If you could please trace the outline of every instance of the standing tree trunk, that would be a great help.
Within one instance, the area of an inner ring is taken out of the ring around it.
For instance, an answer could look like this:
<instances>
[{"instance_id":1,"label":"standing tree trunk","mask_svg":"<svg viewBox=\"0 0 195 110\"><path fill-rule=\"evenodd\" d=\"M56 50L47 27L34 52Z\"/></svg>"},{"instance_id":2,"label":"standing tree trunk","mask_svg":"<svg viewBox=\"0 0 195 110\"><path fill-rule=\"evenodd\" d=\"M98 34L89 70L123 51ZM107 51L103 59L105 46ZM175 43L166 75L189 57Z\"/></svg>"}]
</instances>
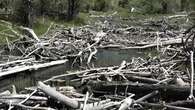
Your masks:
<instances>
[{"instance_id":1,"label":"standing tree trunk","mask_svg":"<svg viewBox=\"0 0 195 110\"><path fill-rule=\"evenodd\" d=\"M33 12L32 12L33 10L32 5L32 1L30 0L19 0L15 1L16 5L15 6L14 13L14 17L16 21L21 23L23 26L27 27L32 28L33 20Z\"/></svg>"},{"instance_id":2,"label":"standing tree trunk","mask_svg":"<svg viewBox=\"0 0 195 110\"><path fill-rule=\"evenodd\" d=\"M45 0L40 0L40 15L44 15L46 5L45 7L45 3L46 4Z\"/></svg>"},{"instance_id":3,"label":"standing tree trunk","mask_svg":"<svg viewBox=\"0 0 195 110\"><path fill-rule=\"evenodd\" d=\"M77 16L79 12L79 0L68 0L68 6L67 15L67 19L68 21L72 20L77 17Z\"/></svg>"},{"instance_id":4,"label":"standing tree trunk","mask_svg":"<svg viewBox=\"0 0 195 110\"><path fill-rule=\"evenodd\" d=\"M24 17L25 17L24 21L24 25L27 27L32 28L33 22L33 11L32 4L32 0L24 0L24 4L26 11L26 13L24 13Z\"/></svg>"},{"instance_id":5,"label":"standing tree trunk","mask_svg":"<svg viewBox=\"0 0 195 110\"><path fill-rule=\"evenodd\" d=\"M166 0L162 0L161 4L162 6L162 13L165 14L168 12L168 4Z\"/></svg>"},{"instance_id":6,"label":"standing tree trunk","mask_svg":"<svg viewBox=\"0 0 195 110\"><path fill-rule=\"evenodd\" d=\"M186 0L181 0L180 5L181 5L180 8L181 11L185 11L185 6L186 8L185 4Z\"/></svg>"},{"instance_id":7,"label":"standing tree trunk","mask_svg":"<svg viewBox=\"0 0 195 110\"><path fill-rule=\"evenodd\" d=\"M180 8L181 11L189 11L190 9L190 1L188 0L181 0L180 3L181 7ZM192 1L193 1L194 0L192 0Z\"/></svg>"}]
</instances>

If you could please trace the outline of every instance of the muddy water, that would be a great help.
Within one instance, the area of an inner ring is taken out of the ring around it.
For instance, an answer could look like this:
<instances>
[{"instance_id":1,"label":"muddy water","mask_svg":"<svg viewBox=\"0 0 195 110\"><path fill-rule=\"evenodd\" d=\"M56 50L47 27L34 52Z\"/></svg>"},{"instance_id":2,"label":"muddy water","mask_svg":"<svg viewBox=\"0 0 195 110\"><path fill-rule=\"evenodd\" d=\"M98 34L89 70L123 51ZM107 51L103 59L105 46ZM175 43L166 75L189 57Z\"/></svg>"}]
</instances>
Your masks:
<instances>
[{"instance_id":1,"label":"muddy water","mask_svg":"<svg viewBox=\"0 0 195 110\"><path fill-rule=\"evenodd\" d=\"M71 61L70 61L65 64L51 67L47 68L40 69L35 71L36 70L31 71L27 71L19 73L16 75L12 75L5 78L5 77L0 79L0 91L5 91L3 90L11 89L11 85L15 85L18 91L30 86L36 85L37 81L40 81L45 80L55 75L58 75L66 73L66 71L75 70L78 68L71 68ZM130 61L134 57L143 57L147 56L148 53L155 53L154 51L146 50L148 51L136 50L128 50L110 49L99 49L97 55L96 54L97 59L98 60L94 61L94 66L97 67L101 67L119 65L123 60Z\"/></svg>"}]
</instances>

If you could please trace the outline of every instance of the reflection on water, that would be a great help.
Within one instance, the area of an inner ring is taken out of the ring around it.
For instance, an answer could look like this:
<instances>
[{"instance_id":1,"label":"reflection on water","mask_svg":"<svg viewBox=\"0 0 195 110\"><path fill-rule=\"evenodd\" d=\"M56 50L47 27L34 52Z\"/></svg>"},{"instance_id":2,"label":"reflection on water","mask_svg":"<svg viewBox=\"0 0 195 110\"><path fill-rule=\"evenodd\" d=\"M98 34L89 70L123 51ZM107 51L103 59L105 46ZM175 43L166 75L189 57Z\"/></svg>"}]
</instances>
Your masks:
<instances>
[{"instance_id":1,"label":"reflection on water","mask_svg":"<svg viewBox=\"0 0 195 110\"><path fill-rule=\"evenodd\" d=\"M95 66L95 67L108 66L120 65L123 60L128 61L126 62L130 62L133 57L143 57L147 55L146 53L148 52L142 52L138 50L132 50L134 49L129 50L125 49L121 50L117 49L110 49L106 50L100 49L102 50L99 50L96 56L97 56L97 60L94 62Z\"/></svg>"},{"instance_id":2,"label":"reflection on water","mask_svg":"<svg viewBox=\"0 0 195 110\"><path fill-rule=\"evenodd\" d=\"M66 64L62 65L54 66L53 67L40 69L38 71L32 70L34 71L27 71L23 72L13 75L10 76L5 78L1 78L0 81L0 91L7 90L5 89L10 89L11 85L15 85L18 91L22 90L24 87L28 87L31 86L36 85L37 81L44 80L49 78L55 75L59 75L65 73L68 68L68 65Z\"/></svg>"},{"instance_id":3,"label":"reflection on water","mask_svg":"<svg viewBox=\"0 0 195 110\"><path fill-rule=\"evenodd\" d=\"M45 80L55 75L58 75L66 73L66 71L68 71L74 69L78 69L76 68L71 68L71 62L67 62L66 64L62 65L55 66L53 67L40 69L35 71L36 70L30 71L22 72L16 75L12 75L8 77L4 78L6 77L0 79L0 91L4 91L5 90L10 89L11 85L15 85L18 91L22 90L25 87L36 85L37 81L44 80ZM130 61L132 57L143 57L147 55L147 53L151 52L153 53L155 53L151 51L133 50L128 50L110 49L99 49L97 55L96 54L97 59L98 60L94 61L94 66L97 67L109 66L120 65L120 64L123 60Z\"/></svg>"}]
</instances>

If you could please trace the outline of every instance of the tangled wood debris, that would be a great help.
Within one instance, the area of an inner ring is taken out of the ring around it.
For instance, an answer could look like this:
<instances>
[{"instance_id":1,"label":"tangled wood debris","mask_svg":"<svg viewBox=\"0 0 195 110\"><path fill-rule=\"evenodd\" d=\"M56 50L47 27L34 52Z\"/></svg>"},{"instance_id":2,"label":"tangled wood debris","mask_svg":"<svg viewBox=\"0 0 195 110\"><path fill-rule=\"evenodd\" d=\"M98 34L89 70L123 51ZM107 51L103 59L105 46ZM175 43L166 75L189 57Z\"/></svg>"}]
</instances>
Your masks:
<instances>
[{"instance_id":1,"label":"tangled wood debris","mask_svg":"<svg viewBox=\"0 0 195 110\"><path fill-rule=\"evenodd\" d=\"M145 60L141 58L131 60L133 61L129 63L123 61L120 66L96 68L62 75L56 76L42 82L38 82L38 85L36 89L26 89L27 94L30 90L31 91L30 95L18 95L7 93L8 92L1 93L1 102L10 106L19 108L43 109L42 107L46 106L50 108L57 109L67 108L78 109L92 110L113 109L126 110L132 108L136 109L157 108L161 109L164 108L172 109L189 110L188 106L192 106L195 104L192 99L186 100L190 91L190 77L188 77L186 73L178 68L181 62L178 63L173 66L174 63L171 62L163 64L161 60L155 59ZM47 86L46 83L51 85L54 87ZM33 105L35 106L37 104L40 106L30 107ZM195 91L194 87L191 91ZM12 103L8 103L11 99ZM31 106L26 106L30 104Z\"/></svg>"},{"instance_id":2,"label":"tangled wood debris","mask_svg":"<svg viewBox=\"0 0 195 110\"><path fill-rule=\"evenodd\" d=\"M18 94L15 92L5 91L0 94L0 108L5 109L27 109L54 110L58 109L95 110L128 110L133 109L138 110L155 109L193 110L195 105L193 92L195 91L194 84L194 41L195 35L192 27L184 32L174 28L163 19L157 22L148 22L147 27L125 26L113 25L108 22L100 23L78 27L67 28L57 25L50 27L44 36L39 39L32 29L22 27L22 29L28 32L28 37L24 37L13 42L7 45L7 51L19 51L19 58L16 60L0 64L1 71L0 76L11 74L22 71L41 68L64 63L69 59L74 59L72 63L73 65L79 63L86 63L87 68L81 71L71 72L52 77L44 81L39 81L36 87L27 88ZM108 67L94 68L89 64L98 52L99 48L141 49L156 48L159 54L153 56L149 55L144 58L139 57L131 59L131 62L122 61L121 65Z\"/></svg>"}]
</instances>

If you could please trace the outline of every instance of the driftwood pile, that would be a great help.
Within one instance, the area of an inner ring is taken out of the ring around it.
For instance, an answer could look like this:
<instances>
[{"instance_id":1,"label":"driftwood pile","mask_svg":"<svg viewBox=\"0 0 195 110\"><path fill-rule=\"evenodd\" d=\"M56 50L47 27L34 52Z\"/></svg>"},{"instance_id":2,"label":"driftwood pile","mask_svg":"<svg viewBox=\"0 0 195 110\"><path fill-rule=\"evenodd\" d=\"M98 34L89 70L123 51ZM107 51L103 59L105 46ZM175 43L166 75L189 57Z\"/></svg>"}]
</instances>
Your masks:
<instances>
[{"instance_id":1,"label":"driftwood pile","mask_svg":"<svg viewBox=\"0 0 195 110\"><path fill-rule=\"evenodd\" d=\"M10 52L17 49L21 52L21 58L27 58L25 59L21 59L25 66L29 62L28 60L48 62L58 60L63 61L68 58L74 58L73 65L78 59L81 63L85 59L88 65L88 69L76 72L70 72L67 74L58 75L44 81L38 82L36 87L29 87L19 93L16 92L16 88L13 86L12 92L8 91L0 93L0 108L5 109L23 109L58 110L62 109L95 110L129 110L133 109L138 110L155 109L193 110L195 105L193 92L195 91L193 83L194 81L194 32L192 27L184 32L170 28L165 28L171 26L163 20L164 21L156 22L159 23L162 30L152 30L144 27L114 26L107 22L97 24L94 26L87 25L82 27L72 28L66 28L59 26L51 26L42 38L38 38L34 32L30 29L21 27L28 32L29 36L11 43L7 46ZM132 58L131 62L123 61L120 66L93 68L88 64L98 51L98 48L112 48L131 49L144 49L153 47L157 47L158 55L154 56L149 55L145 58ZM17 61L13 63L1 64L0 67L5 69L5 65L18 64L22 63Z\"/></svg>"},{"instance_id":2,"label":"driftwood pile","mask_svg":"<svg viewBox=\"0 0 195 110\"><path fill-rule=\"evenodd\" d=\"M132 49L143 49L155 47L158 49L161 47L174 44L182 44L182 37L184 41L186 39L182 33L180 28L176 29L171 25L164 19L154 22L149 21L145 23L145 26L139 26L117 25L113 25L108 21L101 22L100 21L92 25L87 25L80 27L76 27L66 28L66 27L54 24L51 24L48 29L42 37L38 37L33 30L25 27L18 27L18 30L22 30L22 33L15 30L12 26L13 25L4 21L0 21L12 31L13 35L8 36L19 36L20 38L11 43L7 38L7 44L2 53L8 53L9 56L11 52L18 55L13 62L2 62L0 74L3 76L19 72L36 68L42 68L41 64L46 65L43 63L50 63L52 67L52 65L63 64L66 59L73 60L72 66L76 65L87 65L88 69L92 67L90 64L91 60L95 59L95 55L98 51L99 48L109 48ZM33 67L33 65L38 65L40 64L40 67ZM54 63L50 61L56 61ZM48 67L47 65L43 67ZM15 71L16 69L20 71ZM24 62L27 61L27 63Z\"/></svg>"},{"instance_id":3,"label":"driftwood pile","mask_svg":"<svg viewBox=\"0 0 195 110\"><path fill-rule=\"evenodd\" d=\"M20 27L20 31L21 30L25 31L26 35L22 35L18 33L11 28L12 31L17 35L23 38L21 38L11 43L8 41L6 50L12 51L16 50L23 58L28 58L33 55L38 60L58 60L65 59L71 57L82 56L88 58L90 54L95 53L96 49L101 48L117 47L120 48L130 48L141 49L154 47L163 46L174 44L180 44L182 43L181 39L183 35L179 27L175 29L172 25L168 24L166 20L164 19L154 22L149 21L143 26L114 25L107 21L102 22L98 22L93 25L87 25L80 27L75 27L67 28L59 25L51 24L46 33L39 39L33 30L25 27ZM9 28L12 26L8 26Z\"/></svg>"},{"instance_id":4,"label":"driftwood pile","mask_svg":"<svg viewBox=\"0 0 195 110\"><path fill-rule=\"evenodd\" d=\"M189 110L194 109L194 98L193 93L195 90L193 84L193 67L191 72L187 70L191 68L182 66L182 63L190 63L187 59L183 58L177 60L173 60L177 57L180 57L178 53L174 58L172 56L172 60L168 59L150 58L147 59L137 58L132 59L132 62L128 63L125 61L122 62L120 66L108 67L97 68L75 72L67 74L56 76L42 82L38 82L37 87L26 88L26 90L17 95L14 88L12 93L6 91L0 94L0 100L2 104L1 108L30 109L67 109L90 110L102 110L106 109L111 110L122 110L135 109L139 110L152 109L166 109L185 110ZM193 65L193 51L190 56L192 61L190 65ZM50 86L46 86L49 84ZM188 69L185 71L183 70Z\"/></svg>"}]
</instances>

